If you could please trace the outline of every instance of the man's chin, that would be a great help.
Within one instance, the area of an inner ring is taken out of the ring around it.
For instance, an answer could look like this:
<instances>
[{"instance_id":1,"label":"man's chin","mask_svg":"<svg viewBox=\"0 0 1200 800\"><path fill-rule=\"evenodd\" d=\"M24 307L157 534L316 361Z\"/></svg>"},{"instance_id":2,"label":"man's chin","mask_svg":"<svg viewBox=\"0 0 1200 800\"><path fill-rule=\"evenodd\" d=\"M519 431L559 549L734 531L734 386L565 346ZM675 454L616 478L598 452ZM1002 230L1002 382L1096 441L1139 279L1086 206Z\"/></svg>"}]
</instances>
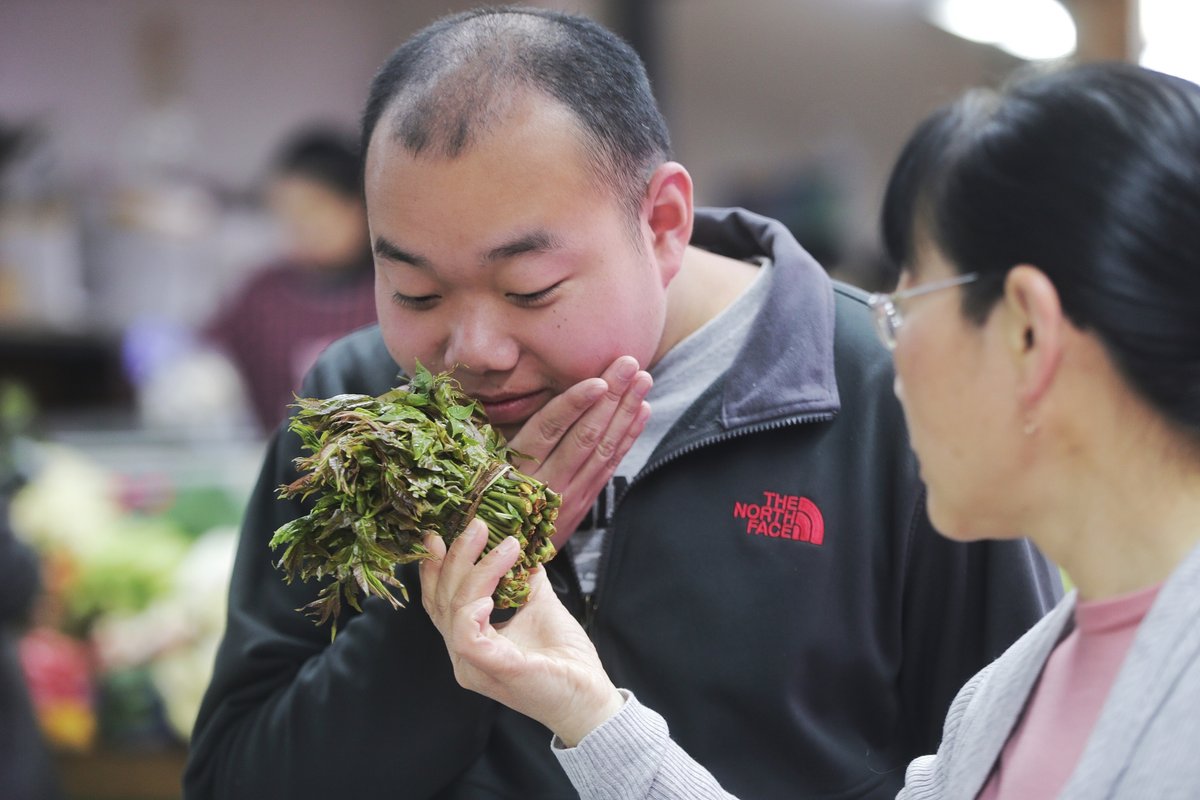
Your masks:
<instances>
[{"instance_id":1,"label":"man's chin","mask_svg":"<svg viewBox=\"0 0 1200 800\"><path fill-rule=\"evenodd\" d=\"M477 398L492 426L503 433L509 439L516 435L527 422L544 407L550 398L549 392L536 391L525 394L508 397L502 400L489 400L485 398Z\"/></svg>"},{"instance_id":2,"label":"man's chin","mask_svg":"<svg viewBox=\"0 0 1200 800\"><path fill-rule=\"evenodd\" d=\"M523 426L523 422L521 423L514 423L499 425L493 423L492 427L503 435L506 441L511 441L519 432Z\"/></svg>"}]
</instances>

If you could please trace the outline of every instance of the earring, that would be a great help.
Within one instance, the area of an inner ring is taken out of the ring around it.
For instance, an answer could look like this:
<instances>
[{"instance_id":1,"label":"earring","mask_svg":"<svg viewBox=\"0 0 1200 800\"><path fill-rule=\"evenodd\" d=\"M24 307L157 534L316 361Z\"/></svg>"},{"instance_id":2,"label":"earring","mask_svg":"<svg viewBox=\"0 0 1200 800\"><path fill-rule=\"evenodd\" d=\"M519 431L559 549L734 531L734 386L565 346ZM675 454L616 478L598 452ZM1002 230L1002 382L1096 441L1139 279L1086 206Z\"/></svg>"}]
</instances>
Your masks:
<instances>
[{"instance_id":1,"label":"earring","mask_svg":"<svg viewBox=\"0 0 1200 800\"><path fill-rule=\"evenodd\" d=\"M1023 427L1023 432L1026 436L1030 436L1037 432L1039 426L1037 422L1033 420L1027 420Z\"/></svg>"}]
</instances>

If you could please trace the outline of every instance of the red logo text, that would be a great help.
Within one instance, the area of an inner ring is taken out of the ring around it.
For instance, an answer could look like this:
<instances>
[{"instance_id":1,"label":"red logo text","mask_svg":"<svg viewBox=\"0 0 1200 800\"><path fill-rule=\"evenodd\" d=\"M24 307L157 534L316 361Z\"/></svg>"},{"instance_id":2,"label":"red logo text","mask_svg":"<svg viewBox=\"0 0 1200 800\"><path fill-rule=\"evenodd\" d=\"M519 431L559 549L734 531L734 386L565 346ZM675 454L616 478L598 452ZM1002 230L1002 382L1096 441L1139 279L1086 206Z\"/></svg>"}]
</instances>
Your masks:
<instances>
[{"instance_id":1,"label":"red logo text","mask_svg":"<svg viewBox=\"0 0 1200 800\"><path fill-rule=\"evenodd\" d=\"M822 514L816 505L807 498L793 495L784 495L764 490L762 504L735 502L733 513L734 519L746 521L746 534L785 539L822 545L824 536L824 524Z\"/></svg>"}]
</instances>

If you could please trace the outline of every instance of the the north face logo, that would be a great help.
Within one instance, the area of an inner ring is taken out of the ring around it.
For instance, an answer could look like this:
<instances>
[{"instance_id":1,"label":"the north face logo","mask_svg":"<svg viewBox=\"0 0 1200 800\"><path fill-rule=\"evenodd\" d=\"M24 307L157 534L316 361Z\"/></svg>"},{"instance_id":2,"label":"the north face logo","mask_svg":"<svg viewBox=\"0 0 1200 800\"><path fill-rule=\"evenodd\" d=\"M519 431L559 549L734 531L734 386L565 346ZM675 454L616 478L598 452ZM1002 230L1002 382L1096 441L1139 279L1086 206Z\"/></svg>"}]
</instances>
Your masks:
<instances>
[{"instance_id":1,"label":"the north face logo","mask_svg":"<svg viewBox=\"0 0 1200 800\"><path fill-rule=\"evenodd\" d=\"M793 495L784 495L764 490L762 504L734 502L733 519L746 520L746 534L794 540L819 545L823 544L824 532L823 516L817 506L807 498Z\"/></svg>"}]
</instances>

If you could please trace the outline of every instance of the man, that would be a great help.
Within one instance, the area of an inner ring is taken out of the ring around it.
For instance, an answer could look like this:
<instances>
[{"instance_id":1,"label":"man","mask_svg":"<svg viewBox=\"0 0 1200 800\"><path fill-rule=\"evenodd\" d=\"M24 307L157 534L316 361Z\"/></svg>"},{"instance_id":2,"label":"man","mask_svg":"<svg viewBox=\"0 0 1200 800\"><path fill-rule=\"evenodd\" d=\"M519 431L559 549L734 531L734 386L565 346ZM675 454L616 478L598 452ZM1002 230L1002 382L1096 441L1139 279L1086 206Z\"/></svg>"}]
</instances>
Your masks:
<instances>
[{"instance_id":1,"label":"man","mask_svg":"<svg viewBox=\"0 0 1200 800\"><path fill-rule=\"evenodd\" d=\"M451 368L517 448L538 459L529 468L565 495L557 539L564 552L547 567L553 584L588 629L613 680L665 715L677 739L731 791L746 797L891 797L909 758L936 745L945 708L961 683L1026 629L1056 597L1054 571L1024 542L960 545L933 534L891 386L890 360L875 339L862 293L832 283L780 224L740 211L693 212L688 172L668 157L669 142L640 63L626 45L589 20L542 10L502 9L467 13L437 22L402 45L376 77L364 116L365 190L376 263L377 327L353 335L327 350L307 380L305 394L381 393L419 361L433 369ZM574 798L550 751L546 729L456 685L443 642L417 600L400 612L376 602L342 621L335 641L297 612L319 587L283 584L266 545L275 527L303 513L301 505L273 500L273 488L294 478L295 437L281 433L274 442L246 521L233 582L227 635L197 724L185 786L188 798L383 796L411 798ZM400 574L412 593L419 586L415 567Z\"/></svg>"}]
</instances>

